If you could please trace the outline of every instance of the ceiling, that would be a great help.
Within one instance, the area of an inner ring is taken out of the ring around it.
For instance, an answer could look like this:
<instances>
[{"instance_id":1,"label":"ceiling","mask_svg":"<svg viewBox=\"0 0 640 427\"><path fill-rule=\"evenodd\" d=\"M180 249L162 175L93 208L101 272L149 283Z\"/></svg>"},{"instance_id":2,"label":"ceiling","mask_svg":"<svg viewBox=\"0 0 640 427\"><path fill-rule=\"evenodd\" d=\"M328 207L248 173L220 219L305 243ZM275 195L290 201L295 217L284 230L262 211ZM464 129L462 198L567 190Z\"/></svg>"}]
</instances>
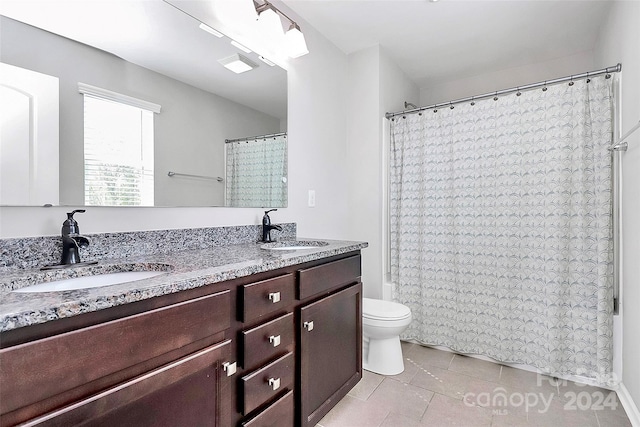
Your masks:
<instances>
[{"instance_id":1,"label":"ceiling","mask_svg":"<svg viewBox=\"0 0 640 427\"><path fill-rule=\"evenodd\" d=\"M421 88L440 83L564 57L592 50L596 42L601 23L607 16L612 1L530 1L508 0L498 1L476 0L443 0L436 2L425 0L283 0L286 5L347 54L379 44L397 65Z\"/></svg>"},{"instance_id":2,"label":"ceiling","mask_svg":"<svg viewBox=\"0 0 640 427\"><path fill-rule=\"evenodd\" d=\"M611 1L485 0L441 0L437 2L426 0L280 0L347 54L379 44L396 64L421 88L463 78L555 59L592 50L596 42L601 22L607 15ZM278 67L270 67L253 58L261 67L248 73L236 75L222 68L216 60L236 52L227 38L218 39L198 29L198 21L161 0L145 1L117 0L0 0L3 15L10 8L17 19L113 53L130 61L280 118L286 117L286 73ZM188 5L189 1L169 0L173 3ZM201 1L190 1L195 4L205 4Z\"/></svg>"}]
</instances>

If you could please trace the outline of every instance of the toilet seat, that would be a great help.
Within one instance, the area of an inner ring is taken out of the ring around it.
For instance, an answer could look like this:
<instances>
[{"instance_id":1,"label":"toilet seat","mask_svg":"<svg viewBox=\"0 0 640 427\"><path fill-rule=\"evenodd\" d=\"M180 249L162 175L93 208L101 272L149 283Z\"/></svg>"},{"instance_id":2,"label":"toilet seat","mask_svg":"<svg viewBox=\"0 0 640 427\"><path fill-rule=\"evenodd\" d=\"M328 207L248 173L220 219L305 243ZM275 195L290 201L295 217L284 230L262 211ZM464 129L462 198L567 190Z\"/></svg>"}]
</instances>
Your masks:
<instances>
[{"instance_id":1,"label":"toilet seat","mask_svg":"<svg viewBox=\"0 0 640 427\"><path fill-rule=\"evenodd\" d=\"M363 298L363 305L362 309L363 313L363 318L374 320L389 320L389 321L405 319L411 317L411 312L409 308L401 304L394 302L367 298Z\"/></svg>"}]
</instances>

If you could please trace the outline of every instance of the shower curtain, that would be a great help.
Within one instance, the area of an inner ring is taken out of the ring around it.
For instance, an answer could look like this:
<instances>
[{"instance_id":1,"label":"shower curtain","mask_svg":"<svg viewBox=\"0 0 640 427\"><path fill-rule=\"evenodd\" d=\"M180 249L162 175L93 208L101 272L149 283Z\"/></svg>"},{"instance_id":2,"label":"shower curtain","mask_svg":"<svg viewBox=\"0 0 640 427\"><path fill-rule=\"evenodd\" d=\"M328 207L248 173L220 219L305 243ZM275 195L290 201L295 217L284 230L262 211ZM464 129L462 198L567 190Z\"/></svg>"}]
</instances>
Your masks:
<instances>
[{"instance_id":1,"label":"shower curtain","mask_svg":"<svg viewBox=\"0 0 640 427\"><path fill-rule=\"evenodd\" d=\"M395 284L394 298L412 309L414 320L402 337L428 344L445 346L462 353L487 355L499 361L527 364L548 373L602 378L612 371L612 307L611 155L608 149L612 138L612 81L603 76L521 93L454 107L397 117L391 122L390 187L391 276Z\"/></svg>"},{"instance_id":2,"label":"shower curtain","mask_svg":"<svg viewBox=\"0 0 640 427\"><path fill-rule=\"evenodd\" d=\"M243 141L226 143L226 194L225 205L236 207L287 207L287 134L265 138L258 137Z\"/></svg>"}]
</instances>

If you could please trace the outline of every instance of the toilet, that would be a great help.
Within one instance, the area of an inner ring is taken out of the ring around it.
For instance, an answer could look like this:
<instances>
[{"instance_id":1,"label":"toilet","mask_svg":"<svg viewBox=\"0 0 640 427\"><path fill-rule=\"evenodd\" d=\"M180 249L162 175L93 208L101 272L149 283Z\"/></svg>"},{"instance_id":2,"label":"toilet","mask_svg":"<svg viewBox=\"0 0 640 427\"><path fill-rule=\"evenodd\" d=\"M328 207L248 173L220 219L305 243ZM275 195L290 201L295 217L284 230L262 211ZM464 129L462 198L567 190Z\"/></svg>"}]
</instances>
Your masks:
<instances>
[{"instance_id":1,"label":"toilet","mask_svg":"<svg viewBox=\"0 0 640 427\"><path fill-rule=\"evenodd\" d=\"M406 306L396 302L367 298L363 298L362 310L363 314L363 368L372 372L384 375L397 375L404 371L403 358L399 336L408 326L412 319L411 310Z\"/></svg>"}]
</instances>

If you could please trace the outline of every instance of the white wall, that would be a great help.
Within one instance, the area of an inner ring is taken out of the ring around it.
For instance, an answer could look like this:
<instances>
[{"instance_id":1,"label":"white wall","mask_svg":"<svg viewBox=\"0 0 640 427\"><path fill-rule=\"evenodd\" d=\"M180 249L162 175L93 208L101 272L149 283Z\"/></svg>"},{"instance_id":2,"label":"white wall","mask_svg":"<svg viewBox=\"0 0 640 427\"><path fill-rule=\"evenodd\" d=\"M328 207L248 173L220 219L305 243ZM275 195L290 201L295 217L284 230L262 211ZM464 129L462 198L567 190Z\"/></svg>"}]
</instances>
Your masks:
<instances>
[{"instance_id":1,"label":"white wall","mask_svg":"<svg viewBox=\"0 0 640 427\"><path fill-rule=\"evenodd\" d=\"M273 222L297 222L299 236L325 238L345 238L347 229L347 195L346 124L344 100L347 77L347 57L309 25L303 25L304 32L310 51L308 55L291 61L288 83L289 181L289 207L270 214ZM259 224L263 213L263 209L213 208L88 208L87 212L77 218L83 233L89 233L254 224ZM0 207L0 237L21 237L59 234L62 223L71 207ZM316 190L317 204L315 208L307 208L307 192L310 188Z\"/></svg>"},{"instance_id":2,"label":"white wall","mask_svg":"<svg viewBox=\"0 0 640 427\"><path fill-rule=\"evenodd\" d=\"M622 382L636 406L635 410L640 407L640 309L640 262L640 223L637 216L640 211L640 130L628 138L629 150L622 155L622 163L623 177L622 182L623 194L622 219L623 253L622 292L621 308L623 329L622 348ZM622 63L621 83L622 113L621 134L625 133L640 120L640 2L616 1L602 28L595 51L596 67L605 67L618 62Z\"/></svg>"},{"instance_id":3,"label":"white wall","mask_svg":"<svg viewBox=\"0 0 640 427\"><path fill-rule=\"evenodd\" d=\"M384 197L384 180L386 171L384 166L387 150L384 145L383 120L384 112L402 109L405 101L417 103L418 89L390 59L380 47L376 45L349 55L348 63L349 75L348 97L347 154L349 161L349 178L348 182L349 194L349 239L369 241L369 248L363 252L362 266L363 270L362 278L365 297L381 298L384 275L385 230Z\"/></svg>"},{"instance_id":4,"label":"white wall","mask_svg":"<svg viewBox=\"0 0 640 427\"><path fill-rule=\"evenodd\" d=\"M348 184L349 194L348 237L355 240L364 240L369 242L369 248L362 253L362 272L363 292L366 297L380 298L379 290L381 281L379 272L376 267L381 261L379 254L381 213L378 202L380 198L380 158L381 154L378 107L380 96L380 50L378 45L349 55L348 60L348 72L349 80L348 91L347 156L350 164Z\"/></svg>"},{"instance_id":5,"label":"white wall","mask_svg":"<svg viewBox=\"0 0 640 427\"><path fill-rule=\"evenodd\" d=\"M505 89L570 75L582 73L594 69L593 58L593 52L589 51L540 63L535 63L525 66L506 69L491 73L473 76L463 79L442 82L420 89L420 105L425 106L492 92L498 90Z\"/></svg>"}]
</instances>

